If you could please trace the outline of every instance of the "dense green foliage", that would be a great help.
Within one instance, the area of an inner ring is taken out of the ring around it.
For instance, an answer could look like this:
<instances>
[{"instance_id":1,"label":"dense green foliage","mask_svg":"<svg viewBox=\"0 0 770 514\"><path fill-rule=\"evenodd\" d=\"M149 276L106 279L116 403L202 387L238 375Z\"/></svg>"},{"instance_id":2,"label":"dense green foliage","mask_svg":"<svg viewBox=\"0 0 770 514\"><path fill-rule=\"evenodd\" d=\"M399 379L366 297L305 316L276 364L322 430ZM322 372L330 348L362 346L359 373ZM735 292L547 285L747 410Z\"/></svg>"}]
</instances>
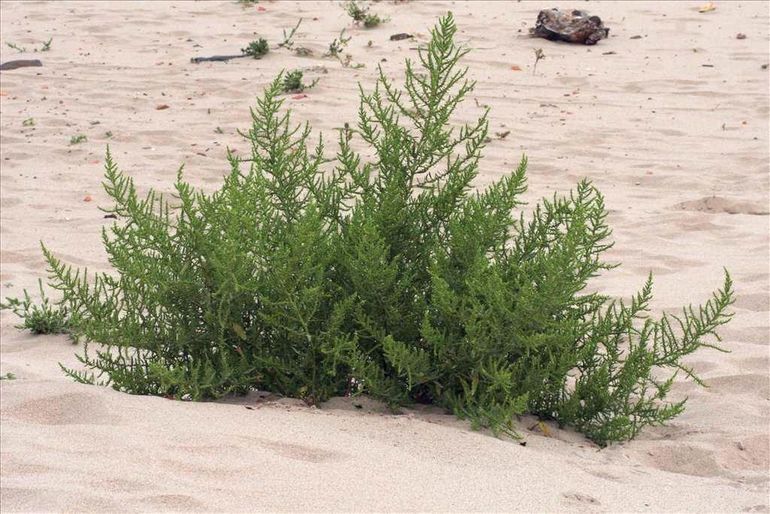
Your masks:
<instances>
[{"instance_id":1,"label":"dense green foliage","mask_svg":"<svg viewBox=\"0 0 770 514\"><path fill-rule=\"evenodd\" d=\"M602 195L586 180L570 195L542 201L529 216L514 214L525 188L526 159L511 173L482 191L472 190L489 129L486 113L474 123L452 128L452 112L474 87L457 63L467 51L454 44L455 26L451 14L441 19L417 64L407 61L404 90L398 89L381 71L374 91L361 91L358 127L341 129L333 167L327 166L323 143L311 144L309 126L293 126L280 98L284 80L280 75L257 101L247 135L253 151L248 161L229 155L230 171L219 190L210 195L194 190L179 173L173 196L153 192L140 196L131 179L119 171L108 151L105 186L118 221L102 235L114 273L88 274L65 265L45 248L52 287L60 291L74 330L99 349L86 347L80 359L89 371L65 370L79 381L108 383L122 391L204 399L261 388L315 403L336 395L367 393L394 405L422 402L443 406L477 425L512 434L514 416L527 412L573 426L601 444L633 437L645 425L662 423L682 412L684 402L664 402L677 371L693 376L681 358L709 344L704 339L730 319L731 279L702 307L685 309L682 316L648 317L651 278L628 305L585 290L589 279L612 267L599 258L611 245ZM356 136L374 152L370 163L350 146Z\"/></svg>"}]
</instances>

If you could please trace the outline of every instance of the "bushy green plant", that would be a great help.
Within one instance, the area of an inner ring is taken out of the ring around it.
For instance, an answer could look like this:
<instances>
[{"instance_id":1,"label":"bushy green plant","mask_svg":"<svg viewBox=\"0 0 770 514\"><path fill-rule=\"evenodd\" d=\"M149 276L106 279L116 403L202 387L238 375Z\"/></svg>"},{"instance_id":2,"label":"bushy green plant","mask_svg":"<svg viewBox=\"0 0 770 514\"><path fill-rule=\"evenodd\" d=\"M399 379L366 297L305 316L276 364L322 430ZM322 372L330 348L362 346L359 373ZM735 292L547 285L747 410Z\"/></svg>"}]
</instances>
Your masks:
<instances>
[{"instance_id":1,"label":"bushy green plant","mask_svg":"<svg viewBox=\"0 0 770 514\"><path fill-rule=\"evenodd\" d=\"M342 5L343 6L347 14L352 18L355 23L363 22L368 12L368 7L364 7L359 4L356 1L352 0Z\"/></svg>"},{"instance_id":2,"label":"bushy green plant","mask_svg":"<svg viewBox=\"0 0 770 514\"><path fill-rule=\"evenodd\" d=\"M313 87L318 83L318 79L313 80L310 84L304 84L304 75L302 71L297 69L298 70L293 70L287 73L283 76L282 91L288 93L297 93Z\"/></svg>"},{"instance_id":3,"label":"bushy green plant","mask_svg":"<svg viewBox=\"0 0 770 514\"><path fill-rule=\"evenodd\" d=\"M68 333L71 326L69 310L65 307L52 305L43 288L42 280L38 281L41 298L40 304L33 303L32 299L25 289L23 299L13 298L6 298L6 302L0 302L0 309L9 309L23 320L22 324L17 326L17 328L30 330L33 334L51 334Z\"/></svg>"},{"instance_id":4,"label":"bushy green plant","mask_svg":"<svg viewBox=\"0 0 770 514\"><path fill-rule=\"evenodd\" d=\"M600 255L611 246L603 196L586 180L570 195L540 202L530 216L514 215L525 187L526 158L514 171L480 192L473 189L488 132L487 112L475 122L453 127L452 112L475 87L457 63L468 51L455 45L453 17L441 18L417 64L407 60L404 89L398 89L381 70L374 91L361 90L358 127L341 129L333 167L328 166L321 141L312 146L309 127L292 125L289 113L281 110L284 76L279 76L258 99L247 136L253 148L248 162L229 154L230 171L220 190L210 194L193 190L179 171L173 197L152 191L143 196L107 153L105 188L119 221L102 234L114 273L88 274L67 266L44 247L52 287L60 291L77 333L100 345L94 353L87 345L80 358L88 371L65 370L79 381L107 383L122 391L204 399L258 387L316 403L336 395L367 393L394 405L422 402L443 406L477 425L512 434L514 416L527 412L577 428L599 443L632 438L644 425L663 423L681 412L684 402L664 403L677 371L696 378L681 358L711 344L706 339L731 317L727 310L733 298L730 277L702 308L687 308L681 317L650 318L651 278L628 305L585 290L589 279L612 267ZM369 163L351 147L351 138L359 136L375 155Z\"/></svg>"},{"instance_id":5,"label":"bushy green plant","mask_svg":"<svg viewBox=\"0 0 770 514\"><path fill-rule=\"evenodd\" d=\"M352 0L344 4L344 7L347 13L353 20L355 24L363 23L364 27L371 28L378 26L388 20L387 18L383 18L376 14L369 12L369 8L362 6L356 1Z\"/></svg>"},{"instance_id":6,"label":"bushy green plant","mask_svg":"<svg viewBox=\"0 0 770 514\"><path fill-rule=\"evenodd\" d=\"M259 38L259 39L251 41L247 47L242 49L241 50L243 54L257 59L261 58L269 52L269 46L267 41L263 38Z\"/></svg>"}]
</instances>

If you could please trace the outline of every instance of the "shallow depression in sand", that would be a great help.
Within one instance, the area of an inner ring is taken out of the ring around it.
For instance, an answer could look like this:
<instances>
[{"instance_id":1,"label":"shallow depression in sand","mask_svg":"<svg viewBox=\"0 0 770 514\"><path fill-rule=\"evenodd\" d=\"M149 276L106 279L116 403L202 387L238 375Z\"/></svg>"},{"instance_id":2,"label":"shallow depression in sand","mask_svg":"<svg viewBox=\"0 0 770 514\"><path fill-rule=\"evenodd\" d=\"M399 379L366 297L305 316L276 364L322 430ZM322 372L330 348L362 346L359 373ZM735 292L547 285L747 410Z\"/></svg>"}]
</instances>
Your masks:
<instances>
[{"instance_id":1,"label":"shallow depression in sand","mask_svg":"<svg viewBox=\"0 0 770 514\"><path fill-rule=\"evenodd\" d=\"M7 414L12 418L27 423L47 425L100 424L115 423L115 417L107 411L103 404L103 400L99 396L81 393L72 393L27 401L8 409Z\"/></svg>"}]
</instances>

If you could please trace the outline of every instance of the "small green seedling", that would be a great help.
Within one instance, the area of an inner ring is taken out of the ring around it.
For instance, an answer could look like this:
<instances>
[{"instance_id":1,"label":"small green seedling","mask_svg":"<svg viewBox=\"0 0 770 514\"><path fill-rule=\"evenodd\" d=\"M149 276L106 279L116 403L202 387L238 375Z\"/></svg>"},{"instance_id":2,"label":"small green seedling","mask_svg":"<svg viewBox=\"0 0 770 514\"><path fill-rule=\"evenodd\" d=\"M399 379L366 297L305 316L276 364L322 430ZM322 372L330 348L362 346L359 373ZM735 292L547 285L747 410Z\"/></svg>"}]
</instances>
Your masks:
<instances>
[{"instance_id":1,"label":"small green seedling","mask_svg":"<svg viewBox=\"0 0 770 514\"><path fill-rule=\"evenodd\" d=\"M52 334L69 333L70 319L69 312L66 307L60 307L51 305L50 299L46 296L42 286L42 280L38 280L41 298L40 304L33 303L29 293L24 289L22 299L6 297L6 302L0 302L0 310L8 309L18 316L23 319L23 323L16 327L22 329L28 329L35 334Z\"/></svg>"},{"instance_id":2,"label":"small green seedling","mask_svg":"<svg viewBox=\"0 0 770 514\"><path fill-rule=\"evenodd\" d=\"M41 48L39 49L35 49L35 52L46 52L50 50L52 42L52 37L50 37L48 41L44 42Z\"/></svg>"},{"instance_id":3,"label":"small green seedling","mask_svg":"<svg viewBox=\"0 0 770 514\"><path fill-rule=\"evenodd\" d=\"M14 380L17 378L16 375L10 372L7 373L3 375L0 375L0 380Z\"/></svg>"},{"instance_id":4,"label":"small green seedling","mask_svg":"<svg viewBox=\"0 0 770 514\"><path fill-rule=\"evenodd\" d=\"M372 28L376 27L385 22L388 21L388 18L382 18L378 15L374 14L367 14L365 18L363 23L365 28Z\"/></svg>"},{"instance_id":5,"label":"small green seedling","mask_svg":"<svg viewBox=\"0 0 770 514\"><path fill-rule=\"evenodd\" d=\"M31 117L24 120L23 119L22 126L27 127L31 127L36 125L34 118L31 118Z\"/></svg>"},{"instance_id":6,"label":"small green seedling","mask_svg":"<svg viewBox=\"0 0 770 514\"><path fill-rule=\"evenodd\" d=\"M35 48L33 52L45 52L50 50L52 42L52 37L47 41L43 42L41 48ZM16 50L20 53L27 52L26 48L10 42L6 42L6 45L11 48Z\"/></svg>"},{"instance_id":7,"label":"small green seedling","mask_svg":"<svg viewBox=\"0 0 770 514\"><path fill-rule=\"evenodd\" d=\"M369 12L369 8L361 6L356 1L352 0L343 5L347 13L353 20L357 24L363 24L365 28L373 28L387 21L387 18L382 18L378 15Z\"/></svg>"},{"instance_id":8,"label":"small green seedling","mask_svg":"<svg viewBox=\"0 0 770 514\"><path fill-rule=\"evenodd\" d=\"M278 47L283 47L289 49L291 49L294 43L293 38L300 25L302 21L302 18L300 18L294 28L287 34L284 28L283 33L284 40L280 43L279 43Z\"/></svg>"},{"instance_id":9,"label":"small green seedling","mask_svg":"<svg viewBox=\"0 0 770 514\"><path fill-rule=\"evenodd\" d=\"M258 59L266 55L269 51L269 46L267 41L263 38L259 38L258 40L255 40L249 43L247 47L241 50L243 54L253 57L254 59Z\"/></svg>"},{"instance_id":10,"label":"small green seedling","mask_svg":"<svg viewBox=\"0 0 770 514\"><path fill-rule=\"evenodd\" d=\"M215 133L220 134L224 134L224 132L222 128L218 126L217 126L214 131Z\"/></svg>"},{"instance_id":11,"label":"small green seedling","mask_svg":"<svg viewBox=\"0 0 770 514\"><path fill-rule=\"evenodd\" d=\"M536 48L538 49L534 49L535 59L535 61L533 67L533 76L535 73L536 67L539 61L545 58L546 57L542 49L540 48Z\"/></svg>"},{"instance_id":12,"label":"small green seedling","mask_svg":"<svg viewBox=\"0 0 770 514\"><path fill-rule=\"evenodd\" d=\"M108 139L113 137L113 133L111 131L107 131L106 133L105 131L105 137L108 138Z\"/></svg>"},{"instance_id":13,"label":"small green seedling","mask_svg":"<svg viewBox=\"0 0 770 514\"><path fill-rule=\"evenodd\" d=\"M70 140L70 145L74 145L82 143L87 141L87 136L83 134L77 134L79 135L72 136Z\"/></svg>"},{"instance_id":14,"label":"small green seedling","mask_svg":"<svg viewBox=\"0 0 770 514\"><path fill-rule=\"evenodd\" d=\"M338 57L338 59L344 68L360 69L365 67L365 63L352 63L352 55L348 54L345 54L344 58Z\"/></svg>"},{"instance_id":15,"label":"small green seedling","mask_svg":"<svg viewBox=\"0 0 770 514\"><path fill-rule=\"evenodd\" d=\"M336 38L330 43L328 52L327 52L326 56L334 57L338 57L342 52L347 45L351 39L351 36L345 37L344 34L346 29L342 29L338 38Z\"/></svg>"},{"instance_id":16,"label":"small green seedling","mask_svg":"<svg viewBox=\"0 0 770 514\"><path fill-rule=\"evenodd\" d=\"M356 1L352 0L343 5L348 15L352 18L355 23L359 23L364 21L366 17L368 11L368 7L364 7L358 4Z\"/></svg>"},{"instance_id":17,"label":"small green seedling","mask_svg":"<svg viewBox=\"0 0 770 514\"><path fill-rule=\"evenodd\" d=\"M14 43L8 42L6 42L6 45L11 48L16 50L17 52L22 53L27 51L26 48L22 47L19 46Z\"/></svg>"},{"instance_id":18,"label":"small green seedling","mask_svg":"<svg viewBox=\"0 0 770 514\"><path fill-rule=\"evenodd\" d=\"M303 82L303 72L297 69L289 72L284 76L282 89L286 93L300 93L315 86L319 79L316 79L308 85Z\"/></svg>"}]
</instances>

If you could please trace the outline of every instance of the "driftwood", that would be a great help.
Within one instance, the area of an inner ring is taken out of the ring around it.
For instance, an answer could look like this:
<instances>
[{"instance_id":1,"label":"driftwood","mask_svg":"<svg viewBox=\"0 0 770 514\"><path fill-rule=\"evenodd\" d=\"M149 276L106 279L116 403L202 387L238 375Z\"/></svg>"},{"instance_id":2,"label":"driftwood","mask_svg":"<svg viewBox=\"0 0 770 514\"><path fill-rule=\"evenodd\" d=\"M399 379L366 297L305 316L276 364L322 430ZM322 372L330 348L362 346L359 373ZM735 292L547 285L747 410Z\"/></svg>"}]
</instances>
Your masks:
<instances>
[{"instance_id":1,"label":"driftwood","mask_svg":"<svg viewBox=\"0 0 770 514\"><path fill-rule=\"evenodd\" d=\"M535 37L540 37L551 40L559 40L574 43L582 43L588 45L596 44L599 40L608 37L609 29L604 27L601 19L597 16L590 16L584 11L575 10L569 11L561 11L556 8L539 11L535 28L530 29L530 33Z\"/></svg>"},{"instance_id":2,"label":"driftwood","mask_svg":"<svg viewBox=\"0 0 770 514\"><path fill-rule=\"evenodd\" d=\"M36 59L32 60L17 60L9 61L0 65L0 71L6 71L13 70L18 68L27 67L41 67L43 63L39 60Z\"/></svg>"},{"instance_id":3,"label":"driftwood","mask_svg":"<svg viewBox=\"0 0 770 514\"><path fill-rule=\"evenodd\" d=\"M226 55L207 57L195 57L191 58L191 63L210 62L226 62L232 59L250 57L249 55L245 54L240 54L236 55Z\"/></svg>"}]
</instances>

